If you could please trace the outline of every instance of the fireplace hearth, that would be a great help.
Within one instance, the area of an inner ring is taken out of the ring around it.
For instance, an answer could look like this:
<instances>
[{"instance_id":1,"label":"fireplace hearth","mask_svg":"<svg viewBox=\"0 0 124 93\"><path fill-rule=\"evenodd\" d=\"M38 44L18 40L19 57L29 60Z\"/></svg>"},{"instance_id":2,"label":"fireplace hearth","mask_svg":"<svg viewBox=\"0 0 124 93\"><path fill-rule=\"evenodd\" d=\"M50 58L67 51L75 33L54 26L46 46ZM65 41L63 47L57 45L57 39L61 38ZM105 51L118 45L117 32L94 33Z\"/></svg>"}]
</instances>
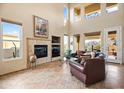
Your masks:
<instances>
[{"instance_id":1,"label":"fireplace hearth","mask_svg":"<svg viewBox=\"0 0 124 93\"><path fill-rule=\"evenodd\" d=\"M48 55L48 46L46 45L34 45L34 54L35 54L37 58L47 57Z\"/></svg>"}]
</instances>

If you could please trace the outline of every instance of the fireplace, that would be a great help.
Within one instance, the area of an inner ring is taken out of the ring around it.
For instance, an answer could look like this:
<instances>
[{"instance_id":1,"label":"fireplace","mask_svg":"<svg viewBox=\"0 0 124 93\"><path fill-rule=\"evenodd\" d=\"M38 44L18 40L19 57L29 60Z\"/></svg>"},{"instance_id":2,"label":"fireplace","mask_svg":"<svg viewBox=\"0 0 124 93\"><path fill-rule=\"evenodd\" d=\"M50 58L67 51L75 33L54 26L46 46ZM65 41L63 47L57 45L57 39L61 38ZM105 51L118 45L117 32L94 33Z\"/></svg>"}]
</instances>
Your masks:
<instances>
[{"instance_id":1,"label":"fireplace","mask_svg":"<svg viewBox=\"0 0 124 93\"><path fill-rule=\"evenodd\" d=\"M34 45L34 52L37 58L47 57L48 56L48 52L47 54L48 50L48 46L46 45Z\"/></svg>"},{"instance_id":2,"label":"fireplace","mask_svg":"<svg viewBox=\"0 0 124 93\"><path fill-rule=\"evenodd\" d=\"M52 45L52 57L56 57L60 56L60 45Z\"/></svg>"}]
</instances>

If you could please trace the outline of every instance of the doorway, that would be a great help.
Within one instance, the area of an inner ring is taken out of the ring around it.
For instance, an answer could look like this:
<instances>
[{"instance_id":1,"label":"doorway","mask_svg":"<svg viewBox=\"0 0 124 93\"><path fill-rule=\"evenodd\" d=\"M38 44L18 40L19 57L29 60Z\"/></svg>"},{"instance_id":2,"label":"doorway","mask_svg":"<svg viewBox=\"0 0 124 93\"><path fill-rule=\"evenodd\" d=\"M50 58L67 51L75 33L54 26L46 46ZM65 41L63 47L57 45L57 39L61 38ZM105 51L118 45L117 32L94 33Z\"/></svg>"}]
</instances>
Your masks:
<instances>
[{"instance_id":1,"label":"doorway","mask_svg":"<svg viewBox=\"0 0 124 93\"><path fill-rule=\"evenodd\" d=\"M104 44L104 52L106 55L107 62L122 63L122 46L121 42L122 44L121 35L121 27L120 26L118 27L106 28L104 31L104 39L105 37Z\"/></svg>"}]
</instances>

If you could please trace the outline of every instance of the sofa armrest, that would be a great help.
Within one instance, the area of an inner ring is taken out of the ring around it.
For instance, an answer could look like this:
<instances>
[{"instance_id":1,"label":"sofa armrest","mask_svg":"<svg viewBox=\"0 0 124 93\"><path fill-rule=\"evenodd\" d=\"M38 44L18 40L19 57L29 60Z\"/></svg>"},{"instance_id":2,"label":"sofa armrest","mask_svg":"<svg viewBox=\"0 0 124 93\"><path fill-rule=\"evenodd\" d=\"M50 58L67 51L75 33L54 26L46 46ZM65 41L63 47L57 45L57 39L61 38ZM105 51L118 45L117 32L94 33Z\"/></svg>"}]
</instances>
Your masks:
<instances>
[{"instance_id":1,"label":"sofa armrest","mask_svg":"<svg viewBox=\"0 0 124 93\"><path fill-rule=\"evenodd\" d=\"M84 70L83 71L86 76L86 85L88 85L96 82L101 80L105 79L105 64L104 60L100 59L88 59L87 61L86 59L86 64L84 66Z\"/></svg>"},{"instance_id":2,"label":"sofa armrest","mask_svg":"<svg viewBox=\"0 0 124 93\"><path fill-rule=\"evenodd\" d=\"M87 59L85 64L84 65L84 73L88 75L96 75L97 77L98 74L105 73L105 61L103 59L99 59L95 58L96 59Z\"/></svg>"},{"instance_id":3,"label":"sofa armrest","mask_svg":"<svg viewBox=\"0 0 124 93\"><path fill-rule=\"evenodd\" d=\"M69 63L71 67L83 73L84 67L79 64L71 63Z\"/></svg>"}]
</instances>

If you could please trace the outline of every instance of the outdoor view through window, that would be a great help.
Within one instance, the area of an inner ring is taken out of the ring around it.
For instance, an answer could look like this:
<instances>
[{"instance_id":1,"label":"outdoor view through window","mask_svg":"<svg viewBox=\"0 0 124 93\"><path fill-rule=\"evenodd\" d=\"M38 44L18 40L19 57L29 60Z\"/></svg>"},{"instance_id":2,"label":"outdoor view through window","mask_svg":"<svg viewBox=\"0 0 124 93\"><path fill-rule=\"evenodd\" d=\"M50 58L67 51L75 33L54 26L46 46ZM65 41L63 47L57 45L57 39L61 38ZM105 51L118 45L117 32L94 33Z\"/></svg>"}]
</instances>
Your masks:
<instances>
[{"instance_id":1,"label":"outdoor view through window","mask_svg":"<svg viewBox=\"0 0 124 93\"><path fill-rule=\"evenodd\" d=\"M2 34L3 32L2 39L3 49L2 56L3 54L3 59L10 59L20 57L21 50L20 49L21 34L21 28L22 30L21 26L22 25L20 25L13 23L5 21L2 21Z\"/></svg>"}]
</instances>

